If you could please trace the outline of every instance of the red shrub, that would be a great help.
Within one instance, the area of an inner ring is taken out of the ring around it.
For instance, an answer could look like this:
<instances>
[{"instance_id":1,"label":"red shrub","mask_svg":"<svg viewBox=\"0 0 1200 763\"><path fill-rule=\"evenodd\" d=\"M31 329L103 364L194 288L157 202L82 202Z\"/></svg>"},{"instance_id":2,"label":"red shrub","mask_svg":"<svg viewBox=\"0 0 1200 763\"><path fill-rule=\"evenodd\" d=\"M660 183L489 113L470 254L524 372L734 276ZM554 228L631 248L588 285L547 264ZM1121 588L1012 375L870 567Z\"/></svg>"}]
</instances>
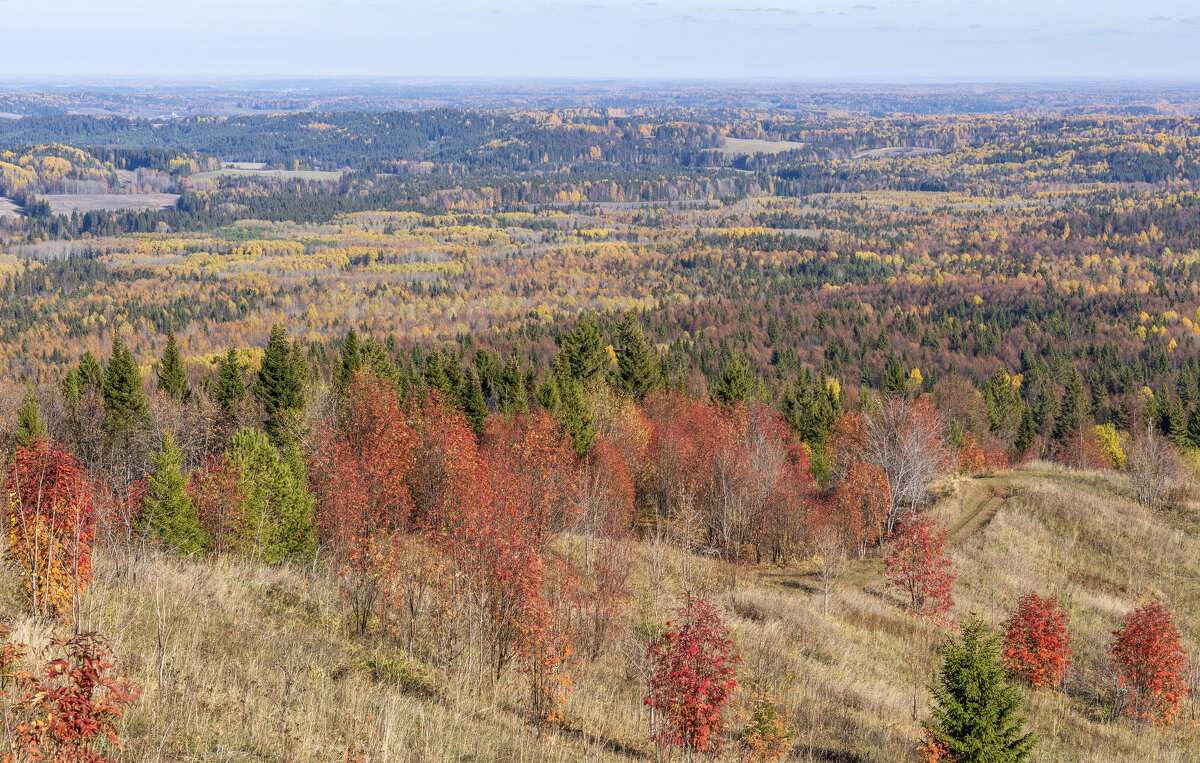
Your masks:
<instances>
[{"instance_id":1,"label":"red shrub","mask_svg":"<svg viewBox=\"0 0 1200 763\"><path fill-rule=\"evenodd\" d=\"M888 587L899 588L908 593L912 610L915 614L933 616L943 614L953 606L951 586L955 576L952 570L952 561L945 555L946 533L927 517L911 514L899 523L892 537L893 547L892 553L885 561L885 576Z\"/></svg>"},{"instance_id":2,"label":"red shrub","mask_svg":"<svg viewBox=\"0 0 1200 763\"><path fill-rule=\"evenodd\" d=\"M1030 592L1019 599L1016 608L1010 615L1006 623L1002 659L1010 675L1021 679L1034 687L1057 686L1063 678L1072 656L1068 626L1069 616L1055 597L1040 598L1036 593Z\"/></svg>"},{"instance_id":3,"label":"red shrub","mask_svg":"<svg viewBox=\"0 0 1200 763\"><path fill-rule=\"evenodd\" d=\"M1180 634L1173 624L1171 612L1159 604L1149 604L1126 615L1124 627L1114 633L1116 641L1111 650L1118 690L1125 696L1124 709L1127 714L1138 720L1152 720L1161 725L1171 723L1187 690L1183 672L1187 656L1180 643Z\"/></svg>"},{"instance_id":4,"label":"red shrub","mask_svg":"<svg viewBox=\"0 0 1200 763\"><path fill-rule=\"evenodd\" d=\"M735 670L741 659L733 652L733 641L717 610L709 602L689 597L684 606L676 612L678 620L668 624L668 630L651 647L651 695L644 700L654 711L655 727L653 733L655 742L681 746L690 752L716 752L720 750L724 708L737 686Z\"/></svg>"}]
</instances>

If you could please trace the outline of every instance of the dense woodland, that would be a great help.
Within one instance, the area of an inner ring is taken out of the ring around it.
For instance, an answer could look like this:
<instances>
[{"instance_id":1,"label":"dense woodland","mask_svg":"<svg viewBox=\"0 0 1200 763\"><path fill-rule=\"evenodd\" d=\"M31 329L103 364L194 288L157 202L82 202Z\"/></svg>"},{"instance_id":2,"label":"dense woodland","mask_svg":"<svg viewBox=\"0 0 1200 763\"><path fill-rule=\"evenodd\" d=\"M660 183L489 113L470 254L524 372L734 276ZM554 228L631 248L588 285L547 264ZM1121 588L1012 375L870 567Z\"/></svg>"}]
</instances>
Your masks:
<instances>
[{"instance_id":1,"label":"dense woodland","mask_svg":"<svg viewBox=\"0 0 1200 763\"><path fill-rule=\"evenodd\" d=\"M976 596L951 553L967 532L938 518L950 485L1011 485L1032 467L1117 479L1130 502L1191 538L1200 465L1200 121L1123 106L1031 114L964 106L936 108L813 116L741 105L302 112L164 120L48 114L0 122L0 190L18 211L0 217L0 413L12 606L59 635L47 647L9 641L1 654L10 749L56 759L122 759L126 739L148 760L143 691L166 702L165 655L152 687L122 672L127 659L93 631L113 586L136 591L164 564L247 564L337 590L324 624L374 661L351 668L420 701L501 703L532 728L632 756L829 759L1019 760L1064 743L1026 730L1022 688L1037 708L1057 692L1090 722L1126 725L1164 745L1193 745L1195 675L1186 655L1200 634L1192 604L1132 582L1118 590L1124 619L1108 644L1070 630L1081 604L1052 590L1026 590L1005 605L1002 628L955 608L955 593ZM777 575L797 576L823 619L838 611L838 590L877 581L878 630L911 635L912 665L937 665L926 712L913 703L911 727L848 743L786 698L801 681L734 624L771 619L739 597ZM225 743L163 733L170 756L229 755ZM168 208L121 211L121 194L180 194ZM636 740L598 742L618 715L644 731ZM374 748L348 734L336 756L367 761ZM104 195L108 206L62 214L55 202ZM962 706L968 692L982 692L981 709ZM160 655L171 626L159 620Z\"/></svg>"}]
</instances>

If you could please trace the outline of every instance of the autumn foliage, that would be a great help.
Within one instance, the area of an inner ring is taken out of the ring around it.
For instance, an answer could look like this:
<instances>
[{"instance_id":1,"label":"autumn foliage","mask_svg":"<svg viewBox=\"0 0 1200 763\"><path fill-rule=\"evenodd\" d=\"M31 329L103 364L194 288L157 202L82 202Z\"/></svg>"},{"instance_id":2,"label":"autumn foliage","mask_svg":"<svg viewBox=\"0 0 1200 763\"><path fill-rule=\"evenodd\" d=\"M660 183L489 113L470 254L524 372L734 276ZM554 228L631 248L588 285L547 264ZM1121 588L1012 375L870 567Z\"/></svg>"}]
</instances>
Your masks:
<instances>
[{"instance_id":1,"label":"autumn foliage","mask_svg":"<svg viewBox=\"0 0 1200 763\"><path fill-rule=\"evenodd\" d=\"M952 562L946 555L946 531L941 529L928 517L912 514L900 521L892 538L893 550L885 560L885 578L888 587L901 589L909 598L911 610L916 614L924 616L938 616L948 611L953 605L951 586L955 576Z\"/></svg>"},{"instance_id":2,"label":"autumn foliage","mask_svg":"<svg viewBox=\"0 0 1200 763\"><path fill-rule=\"evenodd\" d=\"M10 536L5 558L19 573L26 598L33 613L41 617L74 616L80 593L91 579L91 558L95 527L93 492L86 475L74 458L54 442L41 438L17 450L12 458L6 483L8 498L5 517Z\"/></svg>"},{"instance_id":3,"label":"autumn foliage","mask_svg":"<svg viewBox=\"0 0 1200 763\"><path fill-rule=\"evenodd\" d=\"M1070 644L1069 616L1056 597L1041 597L1031 591L1020 598L1005 624L1005 633L1001 657L1011 677L1019 678L1034 688L1057 686L1062 680L1071 661L1072 651Z\"/></svg>"},{"instance_id":4,"label":"autumn foliage","mask_svg":"<svg viewBox=\"0 0 1200 763\"><path fill-rule=\"evenodd\" d=\"M682 747L689 752L707 753L720 751L726 704L737 688L736 669L741 660L733 650L733 641L718 611L706 600L689 597L663 635L651 645L650 653L652 665L650 694L645 701L654 711L654 738L658 743Z\"/></svg>"},{"instance_id":5,"label":"autumn foliage","mask_svg":"<svg viewBox=\"0 0 1200 763\"><path fill-rule=\"evenodd\" d=\"M1174 625L1171 612L1160 604L1151 603L1127 614L1122 628L1114 632L1116 639L1110 651L1117 686L1126 714L1135 719L1165 725L1172 722L1188 689L1184 673L1187 655L1180 642L1180 634Z\"/></svg>"}]
</instances>

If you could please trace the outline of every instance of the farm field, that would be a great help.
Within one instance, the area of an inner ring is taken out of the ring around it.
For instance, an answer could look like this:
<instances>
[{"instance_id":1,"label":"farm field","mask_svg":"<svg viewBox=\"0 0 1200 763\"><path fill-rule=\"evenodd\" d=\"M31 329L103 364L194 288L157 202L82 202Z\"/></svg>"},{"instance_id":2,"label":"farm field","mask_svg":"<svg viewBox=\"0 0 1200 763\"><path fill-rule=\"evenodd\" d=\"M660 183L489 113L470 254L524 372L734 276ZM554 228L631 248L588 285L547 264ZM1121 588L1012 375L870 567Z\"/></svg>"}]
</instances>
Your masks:
<instances>
[{"instance_id":1,"label":"farm field","mask_svg":"<svg viewBox=\"0 0 1200 763\"><path fill-rule=\"evenodd\" d=\"M152 210L162 210L173 206L179 198L179 194L163 193L113 193L111 194L53 194L43 197L49 204L53 213L65 215L95 211Z\"/></svg>"},{"instance_id":2,"label":"farm field","mask_svg":"<svg viewBox=\"0 0 1200 763\"><path fill-rule=\"evenodd\" d=\"M757 154L775 154L802 148L806 144L792 141L776 141L756 139L745 139L725 137L721 147L713 149L712 151L732 156L741 156Z\"/></svg>"}]
</instances>

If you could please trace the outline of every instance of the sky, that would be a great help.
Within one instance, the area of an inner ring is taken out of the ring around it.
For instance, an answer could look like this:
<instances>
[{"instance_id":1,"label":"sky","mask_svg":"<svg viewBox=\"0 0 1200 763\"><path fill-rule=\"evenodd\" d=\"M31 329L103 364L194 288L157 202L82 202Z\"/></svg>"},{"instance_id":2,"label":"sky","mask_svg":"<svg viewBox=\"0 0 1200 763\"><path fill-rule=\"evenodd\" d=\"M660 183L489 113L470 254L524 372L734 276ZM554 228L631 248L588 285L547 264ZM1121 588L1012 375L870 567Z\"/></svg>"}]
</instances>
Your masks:
<instances>
[{"instance_id":1,"label":"sky","mask_svg":"<svg viewBox=\"0 0 1200 763\"><path fill-rule=\"evenodd\" d=\"M1200 2L1193 0L861 0L514 0L0 0L0 26L7 28L0 50L0 78L161 76L166 77L567 77L571 78L857 80L878 81L1004 79L1200 79Z\"/></svg>"}]
</instances>

